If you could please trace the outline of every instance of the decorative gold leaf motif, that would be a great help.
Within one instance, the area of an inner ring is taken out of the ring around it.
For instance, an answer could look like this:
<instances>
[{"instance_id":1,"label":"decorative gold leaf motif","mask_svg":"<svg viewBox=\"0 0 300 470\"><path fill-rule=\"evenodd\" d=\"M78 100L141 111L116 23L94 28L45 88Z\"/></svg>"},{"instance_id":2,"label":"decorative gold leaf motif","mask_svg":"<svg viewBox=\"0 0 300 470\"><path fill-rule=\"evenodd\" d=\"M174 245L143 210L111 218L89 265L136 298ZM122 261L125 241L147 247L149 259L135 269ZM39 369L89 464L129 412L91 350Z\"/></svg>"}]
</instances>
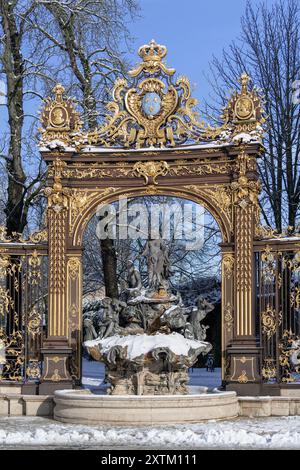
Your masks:
<instances>
[{"instance_id":1,"label":"decorative gold leaf motif","mask_svg":"<svg viewBox=\"0 0 300 470\"><path fill-rule=\"evenodd\" d=\"M238 377L238 381L240 384L244 384L248 383L249 379L248 378L245 370L242 370L242 372L240 376Z\"/></svg>"},{"instance_id":2,"label":"decorative gold leaf motif","mask_svg":"<svg viewBox=\"0 0 300 470\"><path fill-rule=\"evenodd\" d=\"M275 360L272 358L265 358L263 362L263 366L261 371L262 373L262 377L267 381L269 381L276 378L277 371L276 369Z\"/></svg>"},{"instance_id":3,"label":"decorative gold leaf motif","mask_svg":"<svg viewBox=\"0 0 300 470\"><path fill-rule=\"evenodd\" d=\"M222 259L222 263L224 271L225 276L228 280L232 275L233 273L234 263L234 255L231 253L227 253L223 255Z\"/></svg>"},{"instance_id":4,"label":"decorative gold leaf motif","mask_svg":"<svg viewBox=\"0 0 300 470\"><path fill-rule=\"evenodd\" d=\"M234 322L233 315L233 308L229 301L225 306L224 311L224 319L225 327L229 334L232 331Z\"/></svg>"},{"instance_id":5,"label":"decorative gold leaf motif","mask_svg":"<svg viewBox=\"0 0 300 470\"><path fill-rule=\"evenodd\" d=\"M268 304L266 309L265 311L261 313L261 317L262 331L267 337L269 339L275 334L277 325L276 316L276 312L274 308L273 308Z\"/></svg>"},{"instance_id":6,"label":"decorative gold leaf motif","mask_svg":"<svg viewBox=\"0 0 300 470\"><path fill-rule=\"evenodd\" d=\"M30 360L29 364L26 369L26 376L28 380L33 380L35 381L40 379L41 377L41 366L39 361L37 360Z\"/></svg>"},{"instance_id":7,"label":"decorative gold leaf motif","mask_svg":"<svg viewBox=\"0 0 300 470\"><path fill-rule=\"evenodd\" d=\"M195 108L197 100L191 96L191 89L188 78L181 76L174 80L175 70L167 67L164 61L167 51L166 47L153 41L138 50L142 61L134 70L129 72L130 84L123 78L116 79L112 94L112 101L107 104L107 113L104 123L97 128L85 134L81 129L80 119L74 108L72 99L64 97L64 88L58 84L53 91L55 95L54 99L48 98L42 113L42 143L50 149L55 143L58 153L66 145L72 145L75 151L85 146L95 144L110 147L133 148L169 147L196 142L238 142L243 139L243 135L247 132L247 140L259 141L263 133L264 115L261 96L254 88L251 92L248 88L249 77L243 73L240 78L240 90L231 96L222 116L223 124L214 128L201 121Z\"/></svg>"},{"instance_id":8,"label":"decorative gold leaf motif","mask_svg":"<svg viewBox=\"0 0 300 470\"><path fill-rule=\"evenodd\" d=\"M28 315L27 324L27 328L28 334L32 336L34 338L39 334L41 334L41 326L42 316L34 306L29 313Z\"/></svg>"},{"instance_id":9,"label":"decorative gold leaf motif","mask_svg":"<svg viewBox=\"0 0 300 470\"><path fill-rule=\"evenodd\" d=\"M54 372L52 376L51 375L51 380L54 382L58 382L62 380L62 379L58 372L58 369L54 369Z\"/></svg>"},{"instance_id":10,"label":"decorative gold leaf motif","mask_svg":"<svg viewBox=\"0 0 300 470\"><path fill-rule=\"evenodd\" d=\"M145 180L145 185L149 184L149 178L153 179L152 180L154 185L158 184L156 180L157 176L165 176L169 171L169 165L164 161L159 162L155 161L150 161L148 162L138 162L134 165L133 169L136 176L143 176Z\"/></svg>"},{"instance_id":11,"label":"decorative gold leaf motif","mask_svg":"<svg viewBox=\"0 0 300 470\"><path fill-rule=\"evenodd\" d=\"M45 105L42 110L41 117L41 122L43 127L39 129L42 137L42 142L57 141L61 141L62 144L67 144L73 142L72 134L78 134L81 129L82 125L79 114L76 112L72 98L65 98L64 95L65 89L61 84L57 84L53 89L54 99L49 98L45 100Z\"/></svg>"},{"instance_id":12,"label":"decorative gold leaf motif","mask_svg":"<svg viewBox=\"0 0 300 470\"><path fill-rule=\"evenodd\" d=\"M298 379L300 372L300 336L296 335L290 330L284 330L281 341L278 346L279 352L279 363L281 367L282 374L281 381L286 383L290 383L294 382Z\"/></svg>"},{"instance_id":13,"label":"decorative gold leaf motif","mask_svg":"<svg viewBox=\"0 0 300 470\"><path fill-rule=\"evenodd\" d=\"M73 257L68 260L68 271L69 275L72 280L75 280L79 275L81 264L80 260L77 257Z\"/></svg>"},{"instance_id":14,"label":"decorative gold leaf motif","mask_svg":"<svg viewBox=\"0 0 300 470\"><path fill-rule=\"evenodd\" d=\"M41 279L41 273L40 269L41 263L41 258L38 254L36 249L29 258L29 265L31 268L28 274L28 280L29 284L36 285L38 285Z\"/></svg>"}]
</instances>

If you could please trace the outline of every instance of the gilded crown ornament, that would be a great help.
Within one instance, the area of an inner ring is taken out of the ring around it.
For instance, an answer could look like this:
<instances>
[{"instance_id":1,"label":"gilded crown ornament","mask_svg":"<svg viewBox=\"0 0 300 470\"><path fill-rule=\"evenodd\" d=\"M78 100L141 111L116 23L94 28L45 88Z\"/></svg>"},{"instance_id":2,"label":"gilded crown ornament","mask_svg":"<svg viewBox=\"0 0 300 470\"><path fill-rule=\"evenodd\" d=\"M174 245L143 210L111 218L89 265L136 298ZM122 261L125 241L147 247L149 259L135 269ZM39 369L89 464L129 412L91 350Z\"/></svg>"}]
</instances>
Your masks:
<instances>
[{"instance_id":1,"label":"gilded crown ornament","mask_svg":"<svg viewBox=\"0 0 300 470\"><path fill-rule=\"evenodd\" d=\"M174 78L175 69L167 67L165 60L168 49L152 40L148 44L141 46L138 51L141 61L134 69L128 72L129 80L118 78L112 91L112 101L106 105L107 112L105 122L95 129L86 133L81 130L82 124L71 99L64 97L64 87L59 84L53 89L54 99L48 98L41 117L43 127L41 131L43 145L56 141L61 141L65 144L73 146L75 151L85 146L94 145L115 148L152 148L173 147L185 144L215 142L221 143L225 141L261 140L263 132L264 114L259 93L254 88L251 92L248 87L250 77L244 72L240 78L241 90L232 95L223 113L223 124L217 127L210 126L201 121L195 108L197 100L191 96L191 87L187 77L181 76Z\"/></svg>"},{"instance_id":2,"label":"gilded crown ornament","mask_svg":"<svg viewBox=\"0 0 300 470\"><path fill-rule=\"evenodd\" d=\"M138 65L136 69L128 72L131 77L137 77L143 70L147 72L152 75L156 73L161 71L167 75L174 75L176 69L167 68L163 61L163 60L167 53L167 47L162 45L157 44L153 38L148 45L144 45L139 48L138 53L142 59L142 63Z\"/></svg>"}]
</instances>

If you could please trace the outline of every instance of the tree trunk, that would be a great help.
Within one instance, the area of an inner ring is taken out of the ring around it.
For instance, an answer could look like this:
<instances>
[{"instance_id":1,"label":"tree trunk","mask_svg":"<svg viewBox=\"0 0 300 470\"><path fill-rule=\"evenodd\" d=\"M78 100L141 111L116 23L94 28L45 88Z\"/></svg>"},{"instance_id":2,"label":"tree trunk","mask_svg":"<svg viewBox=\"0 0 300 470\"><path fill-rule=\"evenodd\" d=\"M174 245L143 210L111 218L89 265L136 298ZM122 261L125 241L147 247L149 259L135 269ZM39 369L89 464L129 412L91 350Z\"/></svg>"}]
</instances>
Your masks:
<instances>
[{"instance_id":1,"label":"tree trunk","mask_svg":"<svg viewBox=\"0 0 300 470\"><path fill-rule=\"evenodd\" d=\"M63 36L67 54L70 62L70 65L79 83L82 92L83 98L84 117L88 128L92 131L97 125L97 116L96 101L92 84L90 65L86 52L79 44L77 39L72 16L68 18L63 8L56 4L48 4L47 8L55 18ZM118 298L117 265L117 260L115 244L112 239L107 238L100 241L106 295L113 298Z\"/></svg>"},{"instance_id":2,"label":"tree trunk","mask_svg":"<svg viewBox=\"0 0 300 470\"><path fill-rule=\"evenodd\" d=\"M10 130L9 153L6 164L8 175L7 201L5 210L7 231L10 236L14 232L22 232L26 224L26 218L23 214L23 209L24 183L26 179L22 164L21 154L22 148L22 131L24 119L23 106L23 76L24 70L23 59L21 51L21 38L18 31L12 4L4 0L0 0L0 10L2 27L5 35L4 42L3 63L6 75L7 83L7 97L8 119Z\"/></svg>"}]
</instances>

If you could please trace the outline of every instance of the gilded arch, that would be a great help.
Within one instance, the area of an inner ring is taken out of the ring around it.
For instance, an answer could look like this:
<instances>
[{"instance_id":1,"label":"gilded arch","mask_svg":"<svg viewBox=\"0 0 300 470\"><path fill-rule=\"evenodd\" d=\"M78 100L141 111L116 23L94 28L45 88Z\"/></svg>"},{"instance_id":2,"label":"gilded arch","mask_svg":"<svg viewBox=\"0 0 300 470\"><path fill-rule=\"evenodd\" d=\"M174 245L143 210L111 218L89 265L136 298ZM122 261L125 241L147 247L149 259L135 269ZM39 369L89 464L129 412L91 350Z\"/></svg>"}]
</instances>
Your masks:
<instances>
[{"instance_id":1,"label":"gilded arch","mask_svg":"<svg viewBox=\"0 0 300 470\"><path fill-rule=\"evenodd\" d=\"M232 205L230 188L225 185L216 189L213 185L202 188L195 185L186 185L177 188L168 186L160 187L152 185L144 188L137 187L135 188L125 189L114 187L109 188L109 191L103 190L98 193L94 191L87 199L80 212L74 215L74 220L72 224L72 232L71 237L73 245L78 246L82 245L82 239L84 231L91 218L96 212L98 205L114 202L120 197L127 197L128 199L141 196L151 196L156 195L177 197L189 200L202 205L210 212L217 222L220 228L223 242L230 242L233 230L232 215Z\"/></svg>"},{"instance_id":2,"label":"gilded arch","mask_svg":"<svg viewBox=\"0 0 300 470\"><path fill-rule=\"evenodd\" d=\"M249 77L244 73L240 79L240 89L232 95L223 113L220 127L212 127L200 121L194 108L196 101L192 98L188 78L180 77L174 82L174 69L169 69L164 62L166 48L152 41L138 50L142 61L136 69L130 72L130 84L122 78L116 81L105 122L93 131L85 132L72 101L65 96L62 85L55 86L54 97L47 100L42 114L41 153L48 166L48 186L45 191L48 201L47 217L49 236L48 244L49 258L49 314L48 337L45 343L44 355L53 371L56 358L65 366L67 358L71 357L69 369L64 368L56 377L63 387L74 380L80 380L81 312L81 260L82 238L85 227L99 204L116 200L121 195L129 197L158 194L181 197L200 203L209 210L219 224L223 236L222 253L222 300L223 330L222 345L224 385L239 391L244 385L255 390L260 385L259 352L255 335L255 315L253 301L253 245L259 218L258 197L260 189L256 160L263 152L262 137L264 118L259 93L254 89L248 90ZM55 108L64 109L60 122L53 125ZM43 376L45 387L51 383L49 376Z\"/></svg>"}]
</instances>

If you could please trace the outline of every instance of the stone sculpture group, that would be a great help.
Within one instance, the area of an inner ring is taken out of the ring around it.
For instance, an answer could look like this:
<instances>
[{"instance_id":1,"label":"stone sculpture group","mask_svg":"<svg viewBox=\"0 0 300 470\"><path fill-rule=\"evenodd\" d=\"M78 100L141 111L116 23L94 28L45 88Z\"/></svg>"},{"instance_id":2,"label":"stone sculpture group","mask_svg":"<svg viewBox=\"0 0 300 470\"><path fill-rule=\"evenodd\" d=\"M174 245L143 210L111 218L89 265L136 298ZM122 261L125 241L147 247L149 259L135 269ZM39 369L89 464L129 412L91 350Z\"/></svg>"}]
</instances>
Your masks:
<instances>
[{"instance_id":1,"label":"stone sculpture group","mask_svg":"<svg viewBox=\"0 0 300 470\"><path fill-rule=\"evenodd\" d=\"M110 386L107 393L122 395L134 394L143 395L184 394L188 393L188 369L194 365L199 355L208 353L211 349L211 345L205 341L207 328L200 323L215 307L203 298L199 297L195 306L185 307L179 293L173 294L170 289L169 278L171 273L168 250L162 239L148 241L141 256L147 257L148 285L144 288L140 273L131 260L127 264L127 283L119 299L103 298L102 303L102 311L97 332L89 313L84 316L84 346L93 359L106 363L106 379Z\"/></svg>"}]
</instances>

